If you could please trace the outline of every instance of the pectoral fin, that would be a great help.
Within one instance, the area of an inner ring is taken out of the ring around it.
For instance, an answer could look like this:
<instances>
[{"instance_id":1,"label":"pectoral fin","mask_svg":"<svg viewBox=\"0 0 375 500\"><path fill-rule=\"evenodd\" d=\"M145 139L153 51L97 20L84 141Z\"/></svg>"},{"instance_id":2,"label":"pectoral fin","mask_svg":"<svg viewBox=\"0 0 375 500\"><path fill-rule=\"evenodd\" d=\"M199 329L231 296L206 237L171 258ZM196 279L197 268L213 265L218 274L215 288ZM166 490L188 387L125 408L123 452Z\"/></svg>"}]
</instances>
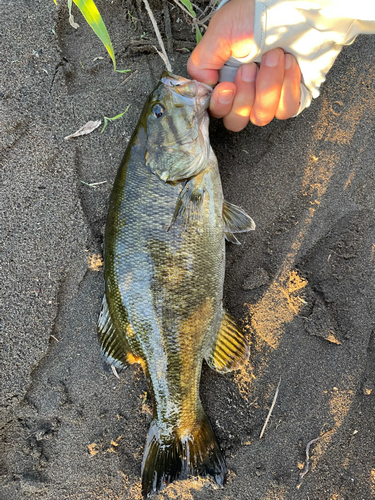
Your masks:
<instances>
[{"instance_id":1,"label":"pectoral fin","mask_svg":"<svg viewBox=\"0 0 375 500\"><path fill-rule=\"evenodd\" d=\"M176 205L173 217L169 229L179 220L182 223L184 231L188 230L192 223L199 221L202 216L202 206L205 193L203 189L192 179L192 180L186 183L179 196Z\"/></svg>"},{"instance_id":2,"label":"pectoral fin","mask_svg":"<svg viewBox=\"0 0 375 500\"><path fill-rule=\"evenodd\" d=\"M248 215L247 215L243 209L237 206L224 200L222 213L224 222L224 232L234 233L245 232L255 229L255 224L252 218Z\"/></svg>"},{"instance_id":3,"label":"pectoral fin","mask_svg":"<svg viewBox=\"0 0 375 500\"><path fill-rule=\"evenodd\" d=\"M249 357L249 347L244 335L240 330L233 319L224 311L222 322L218 334L217 339L210 354L206 359L207 362L211 368L219 372L223 373L241 368L245 364Z\"/></svg>"},{"instance_id":4,"label":"pectoral fin","mask_svg":"<svg viewBox=\"0 0 375 500\"><path fill-rule=\"evenodd\" d=\"M118 372L124 371L128 364L127 360L132 352L124 333L118 332L113 324L109 311L106 296L105 294L102 302L102 306L98 321L98 334L101 347L101 361L103 368L109 371L110 366L114 366Z\"/></svg>"}]
</instances>

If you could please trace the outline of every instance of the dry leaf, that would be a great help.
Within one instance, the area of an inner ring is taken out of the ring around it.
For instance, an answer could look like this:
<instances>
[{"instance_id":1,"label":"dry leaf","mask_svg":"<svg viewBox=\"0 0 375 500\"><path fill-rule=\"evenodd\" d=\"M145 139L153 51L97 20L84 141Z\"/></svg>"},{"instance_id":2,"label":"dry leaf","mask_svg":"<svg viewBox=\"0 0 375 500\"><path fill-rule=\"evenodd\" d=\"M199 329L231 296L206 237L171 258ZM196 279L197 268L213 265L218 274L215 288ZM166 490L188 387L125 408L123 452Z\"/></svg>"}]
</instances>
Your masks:
<instances>
[{"instance_id":1,"label":"dry leaf","mask_svg":"<svg viewBox=\"0 0 375 500\"><path fill-rule=\"evenodd\" d=\"M79 28L79 24L75 22L74 17L71 13L69 16L69 22L71 26L75 29L78 29Z\"/></svg>"},{"instance_id":2,"label":"dry leaf","mask_svg":"<svg viewBox=\"0 0 375 500\"><path fill-rule=\"evenodd\" d=\"M101 120L97 121L89 121L74 133L63 138L66 140L75 137L77 137L91 133L93 131L101 125Z\"/></svg>"}]
</instances>

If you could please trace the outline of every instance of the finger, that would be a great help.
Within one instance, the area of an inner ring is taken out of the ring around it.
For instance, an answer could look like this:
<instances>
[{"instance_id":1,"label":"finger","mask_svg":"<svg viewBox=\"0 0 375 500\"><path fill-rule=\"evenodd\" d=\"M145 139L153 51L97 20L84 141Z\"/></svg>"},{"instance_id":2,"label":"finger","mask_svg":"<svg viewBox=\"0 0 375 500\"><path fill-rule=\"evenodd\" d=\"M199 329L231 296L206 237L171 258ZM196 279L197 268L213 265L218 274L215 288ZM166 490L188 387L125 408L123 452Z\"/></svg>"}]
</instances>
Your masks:
<instances>
[{"instance_id":1,"label":"finger","mask_svg":"<svg viewBox=\"0 0 375 500\"><path fill-rule=\"evenodd\" d=\"M227 5L224 5L212 18L207 30L205 34L192 53L188 61L187 66L188 72L191 77L209 85L215 85L218 80L218 71L225 63L229 58L231 54L231 48L230 44L231 40L230 35L222 19L227 10Z\"/></svg>"},{"instance_id":2,"label":"finger","mask_svg":"<svg viewBox=\"0 0 375 500\"><path fill-rule=\"evenodd\" d=\"M215 34L214 30L207 31L207 32L194 50L187 63L187 69L189 74L192 78L209 85L215 85L218 81L218 70L222 68L226 61L230 56L230 50L225 40L222 39Z\"/></svg>"},{"instance_id":3,"label":"finger","mask_svg":"<svg viewBox=\"0 0 375 500\"><path fill-rule=\"evenodd\" d=\"M233 102L234 97L236 93L236 87L234 83L228 82L220 82L215 88L212 93L209 107L210 113L213 117L217 118L221 118L228 114L231 110Z\"/></svg>"},{"instance_id":4,"label":"finger","mask_svg":"<svg viewBox=\"0 0 375 500\"><path fill-rule=\"evenodd\" d=\"M232 131L237 132L246 127L249 121L251 112L255 99L255 84L258 68L255 63L249 63L241 66L237 72L234 82L236 86L236 92L231 110L224 118L223 122L226 128Z\"/></svg>"},{"instance_id":5,"label":"finger","mask_svg":"<svg viewBox=\"0 0 375 500\"><path fill-rule=\"evenodd\" d=\"M300 92L301 72L297 61L293 55L289 54L285 54L285 64L284 77L279 104L275 115L279 120L287 119L297 114L300 102Z\"/></svg>"},{"instance_id":6,"label":"finger","mask_svg":"<svg viewBox=\"0 0 375 500\"><path fill-rule=\"evenodd\" d=\"M282 49L279 48L268 51L263 57L256 81L256 95L254 105L250 117L251 122L259 126L263 126L269 123L274 118L280 99L282 86L284 78L284 53Z\"/></svg>"},{"instance_id":7,"label":"finger","mask_svg":"<svg viewBox=\"0 0 375 500\"><path fill-rule=\"evenodd\" d=\"M254 2L246 0L232 0L230 3L226 4L215 13L211 20L206 33L192 53L188 61L187 66L188 72L192 78L210 85L215 85L218 80L218 70L222 68L225 63L231 56L238 57L246 57L251 51L253 43L253 30L251 21L254 17ZM235 9L233 3L237 4Z\"/></svg>"}]
</instances>

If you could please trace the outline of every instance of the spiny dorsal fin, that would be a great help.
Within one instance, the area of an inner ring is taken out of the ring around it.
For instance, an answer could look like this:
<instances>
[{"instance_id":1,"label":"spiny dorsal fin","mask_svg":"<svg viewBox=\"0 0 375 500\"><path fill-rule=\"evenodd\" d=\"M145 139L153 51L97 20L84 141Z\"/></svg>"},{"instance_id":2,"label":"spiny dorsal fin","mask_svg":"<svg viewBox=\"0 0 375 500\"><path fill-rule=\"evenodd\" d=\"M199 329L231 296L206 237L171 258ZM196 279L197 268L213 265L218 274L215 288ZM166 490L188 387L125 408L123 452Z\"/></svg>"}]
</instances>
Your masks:
<instances>
[{"instance_id":1,"label":"spiny dorsal fin","mask_svg":"<svg viewBox=\"0 0 375 500\"><path fill-rule=\"evenodd\" d=\"M219 330L217 339L210 354L206 360L210 367L215 370L223 373L241 368L245 364L249 357L249 347L244 335L240 330L231 316L224 312L222 322Z\"/></svg>"},{"instance_id":2,"label":"spiny dorsal fin","mask_svg":"<svg viewBox=\"0 0 375 500\"><path fill-rule=\"evenodd\" d=\"M255 229L255 224L253 220L250 216L245 213L243 209L224 200L222 213L224 222L224 231L232 233L245 232Z\"/></svg>"},{"instance_id":3,"label":"spiny dorsal fin","mask_svg":"<svg viewBox=\"0 0 375 500\"><path fill-rule=\"evenodd\" d=\"M125 334L119 334L112 322L108 308L106 296L104 294L101 310L98 321L98 334L101 347L101 360L103 367L106 371L109 371L111 366L114 366L118 372L122 372L127 366L127 356L131 351L127 340L126 339Z\"/></svg>"}]
</instances>

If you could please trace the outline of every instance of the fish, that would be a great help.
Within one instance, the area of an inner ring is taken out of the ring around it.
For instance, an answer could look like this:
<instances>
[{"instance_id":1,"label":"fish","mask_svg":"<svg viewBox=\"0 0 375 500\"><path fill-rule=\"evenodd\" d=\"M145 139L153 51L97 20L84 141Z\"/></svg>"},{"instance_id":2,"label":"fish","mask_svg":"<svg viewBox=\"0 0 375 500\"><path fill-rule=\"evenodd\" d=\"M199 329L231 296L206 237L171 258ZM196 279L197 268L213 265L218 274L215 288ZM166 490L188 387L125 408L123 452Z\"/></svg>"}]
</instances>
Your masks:
<instances>
[{"instance_id":1,"label":"fish","mask_svg":"<svg viewBox=\"0 0 375 500\"><path fill-rule=\"evenodd\" d=\"M239 243L234 233L255 229L254 221L240 208L224 200L217 160L210 144L208 127L209 119L207 110L212 88L197 81L164 72L154 90L148 98L120 165L110 198L104 244L104 270L105 290L98 325L102 364L118 373L135 362L141 365L149 385L153 403L152 420L147 438L142 465L142 495L148 497L173 481L194 476L210 477L222 488L228 471L223 456L199 396L199 386L203 360L213 369L223 373L243 367L249 356L249 347L244 335L233 319L223 308L223 288L225 268L225 240Z\"/></svg>"}]
</instances>

